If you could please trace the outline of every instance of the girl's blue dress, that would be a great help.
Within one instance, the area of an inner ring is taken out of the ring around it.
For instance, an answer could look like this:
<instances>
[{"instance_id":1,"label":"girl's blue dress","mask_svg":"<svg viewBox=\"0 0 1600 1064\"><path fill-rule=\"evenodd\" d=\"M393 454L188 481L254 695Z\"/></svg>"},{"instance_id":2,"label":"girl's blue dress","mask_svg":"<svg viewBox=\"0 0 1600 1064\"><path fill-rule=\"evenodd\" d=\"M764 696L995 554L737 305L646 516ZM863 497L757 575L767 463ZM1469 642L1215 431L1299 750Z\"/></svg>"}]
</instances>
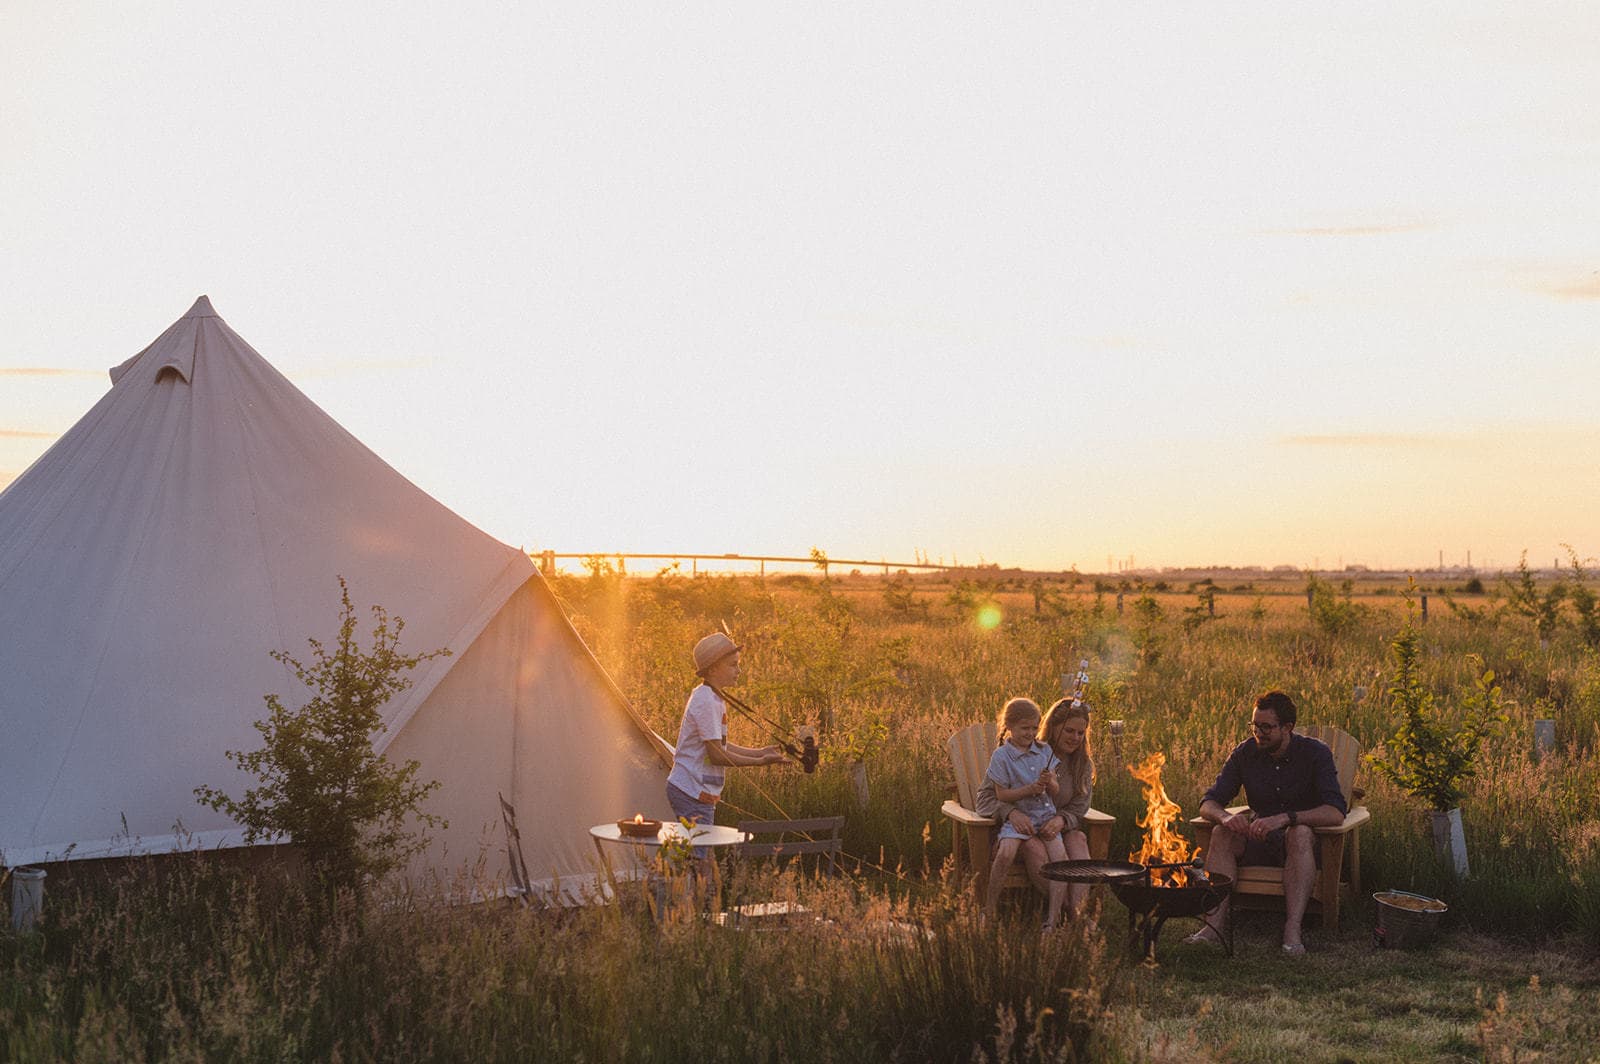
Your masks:
<instances>
[{"instance_id":1,"label":"girl's blue dress","mask_svg":"<svg viewBox=\"0 0 1600 1064\"><path fill-rule=\"evenodd\" d=\"M1016 788L1033 784L1044 770L1057 764L1053 751L1044 743L1036 741L1025 751L1008 740L994 751L986 775L997 787ZM1054 802L1046 792L1014 802L1016 809L1024 813L1037 830L1057 812ZM999 838L1027 838L1006 821L1002 821Z\"/></svg>"}]
</instances>

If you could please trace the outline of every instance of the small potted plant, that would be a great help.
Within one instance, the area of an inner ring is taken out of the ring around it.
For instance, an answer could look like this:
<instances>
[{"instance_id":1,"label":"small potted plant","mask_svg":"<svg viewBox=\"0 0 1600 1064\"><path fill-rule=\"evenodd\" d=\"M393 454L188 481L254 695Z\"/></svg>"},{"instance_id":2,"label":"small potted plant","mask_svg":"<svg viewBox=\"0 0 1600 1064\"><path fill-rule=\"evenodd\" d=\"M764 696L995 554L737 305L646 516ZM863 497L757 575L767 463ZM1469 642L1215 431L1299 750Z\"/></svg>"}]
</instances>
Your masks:
<instances>
[{"instance_id":1,"label":"small potted plant","mask_svg":"<svg viewBox=\"0 0 1600 1064\"><path fill-rule=\"evenodd\" d=\"M1466 781L1475 774L1483 744L1493 730L1507 719L1504 710L1506 703L1494 675L1477 655L1470 655L1475 677L1471 689L1461 697L1459 711L1452 713L1439 705L1420 674L1420 638L1409 619L1390 645L1395 671L1389 686L1390 706L1402 720L1394 736L1367 760L1373 770L1425 805L1429 809L1436 853L1464 877L1469 871L1460 807Z\"/></svg>"}]
</instances>

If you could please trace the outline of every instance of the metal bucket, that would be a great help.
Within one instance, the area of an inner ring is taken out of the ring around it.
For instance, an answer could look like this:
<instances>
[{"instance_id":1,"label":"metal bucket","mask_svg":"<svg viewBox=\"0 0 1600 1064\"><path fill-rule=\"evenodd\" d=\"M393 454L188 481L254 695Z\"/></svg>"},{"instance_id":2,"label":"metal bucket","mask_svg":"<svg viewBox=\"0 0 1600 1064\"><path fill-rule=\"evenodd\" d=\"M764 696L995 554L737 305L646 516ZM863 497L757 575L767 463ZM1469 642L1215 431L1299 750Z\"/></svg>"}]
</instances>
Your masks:
<instances>
[{"instance_id":1,"label":"metal bucket","mask_svg":"<svg viewBox=\"0 0 1600 1064\"><path fill-rule=\"evenodd\" d=\"M1377 920L1374 936L1375 944L1385 948L1413 948L1426 945L1432 940L1448 907L1441 900L1403 891L1386 891L1372 895L1377 904Z\"/></svg>"}]
</instances>

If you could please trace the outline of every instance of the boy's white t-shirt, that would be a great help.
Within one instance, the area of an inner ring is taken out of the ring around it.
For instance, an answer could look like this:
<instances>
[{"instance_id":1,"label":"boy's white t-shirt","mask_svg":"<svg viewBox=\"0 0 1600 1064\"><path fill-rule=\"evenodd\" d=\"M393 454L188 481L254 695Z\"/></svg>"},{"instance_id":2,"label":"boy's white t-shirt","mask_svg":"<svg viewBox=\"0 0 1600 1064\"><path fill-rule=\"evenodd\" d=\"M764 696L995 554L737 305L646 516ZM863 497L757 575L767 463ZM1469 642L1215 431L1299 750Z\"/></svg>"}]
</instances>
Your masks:
<instances>
[{"instance_id":1,"label":"boy's white t-shirt","mask_svg":"<svg viewBox=\"0 0 1600 1064\"><path fill-rule=\"evenodd\" d=\"M726 740L726 704L708 685L702 684L694 688L687 702L677 741L673 765L668 780L669 784L702 801L715 802L720 799L725 777L724 767L710 763L707 758L706 740Z\"/></svg>"}]
</instances>

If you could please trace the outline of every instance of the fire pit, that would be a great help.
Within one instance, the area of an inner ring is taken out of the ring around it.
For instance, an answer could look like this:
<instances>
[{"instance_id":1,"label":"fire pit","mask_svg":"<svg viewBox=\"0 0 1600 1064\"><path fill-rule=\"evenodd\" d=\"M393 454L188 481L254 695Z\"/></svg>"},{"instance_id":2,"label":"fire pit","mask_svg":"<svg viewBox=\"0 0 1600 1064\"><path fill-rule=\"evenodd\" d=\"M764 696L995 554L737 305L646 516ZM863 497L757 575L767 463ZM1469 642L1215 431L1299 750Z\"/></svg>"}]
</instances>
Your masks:
<instances>
[{"instance_id":1,"label":"fire pit","mask_svg":"<svg viewBox=\"0 0 1600 1064\"><path fill-rule=\"evenodd\" d=\"M1233 955L1232 923L1219 930L1205 916L1230 894L1234 882L1231 877L1188 864L1157 864L1148 868L1149 878L1143 881L1133 880L1112 882L1112 890L1129 910L1130 944L1136 942L1135 925L1139 924L1142 931L1144 954L1147 961L1154 962L1154 946L1167 919L1174 916L1197 919L1219 939L1229 957Z\"/></svg>"},{"instance_id":2,"label":"fire pit","mask_svg":"<svg viewBox=\"0 0 1600 1064\"><path fill-rule=\"evenodd\" d=\"M1128 910L1130 947L1142 944L1146 963L1154 964L1154 946L1167 919L1175 916L1197 919L1219 939L1229 957L1234 954L1231 922L1225 930L1213 926L1205 916L1232 893L1233 878L1203 869L1199 855L1174 828L1182 809L1168 797L1160 779L1166 756L1158 751L1148 756L1138 767L1128 766L1130 774L1140 782L1146 801L1146 813L1135 820L1146 831L1141 850L1130 853L1128 862L1073 860L1045 863L1041 874L1052 880L1076 883L1106 883Z\"/></svg>"},{"instance_id":3,"label":"fire pit","mask_svg":"<svg viewBox=\"0 0 1600 1064\"><path fill-rule=\"evenodd\" d=\"M1140 946L1147 962L1154 962L1154 946L1167 919L1175 916L1197 919L1219 937L1228 956L1234 955L1231 925L1221 931L1209 923L1205 915L1230 894L1232 878L1185 863L1162 863L1151 865L1117 862L1069 860L1047 863L1041 870L1046 879L1078 883L1106 883L1128 910L1130 948Z\"/></svg>"}]
</instances>

